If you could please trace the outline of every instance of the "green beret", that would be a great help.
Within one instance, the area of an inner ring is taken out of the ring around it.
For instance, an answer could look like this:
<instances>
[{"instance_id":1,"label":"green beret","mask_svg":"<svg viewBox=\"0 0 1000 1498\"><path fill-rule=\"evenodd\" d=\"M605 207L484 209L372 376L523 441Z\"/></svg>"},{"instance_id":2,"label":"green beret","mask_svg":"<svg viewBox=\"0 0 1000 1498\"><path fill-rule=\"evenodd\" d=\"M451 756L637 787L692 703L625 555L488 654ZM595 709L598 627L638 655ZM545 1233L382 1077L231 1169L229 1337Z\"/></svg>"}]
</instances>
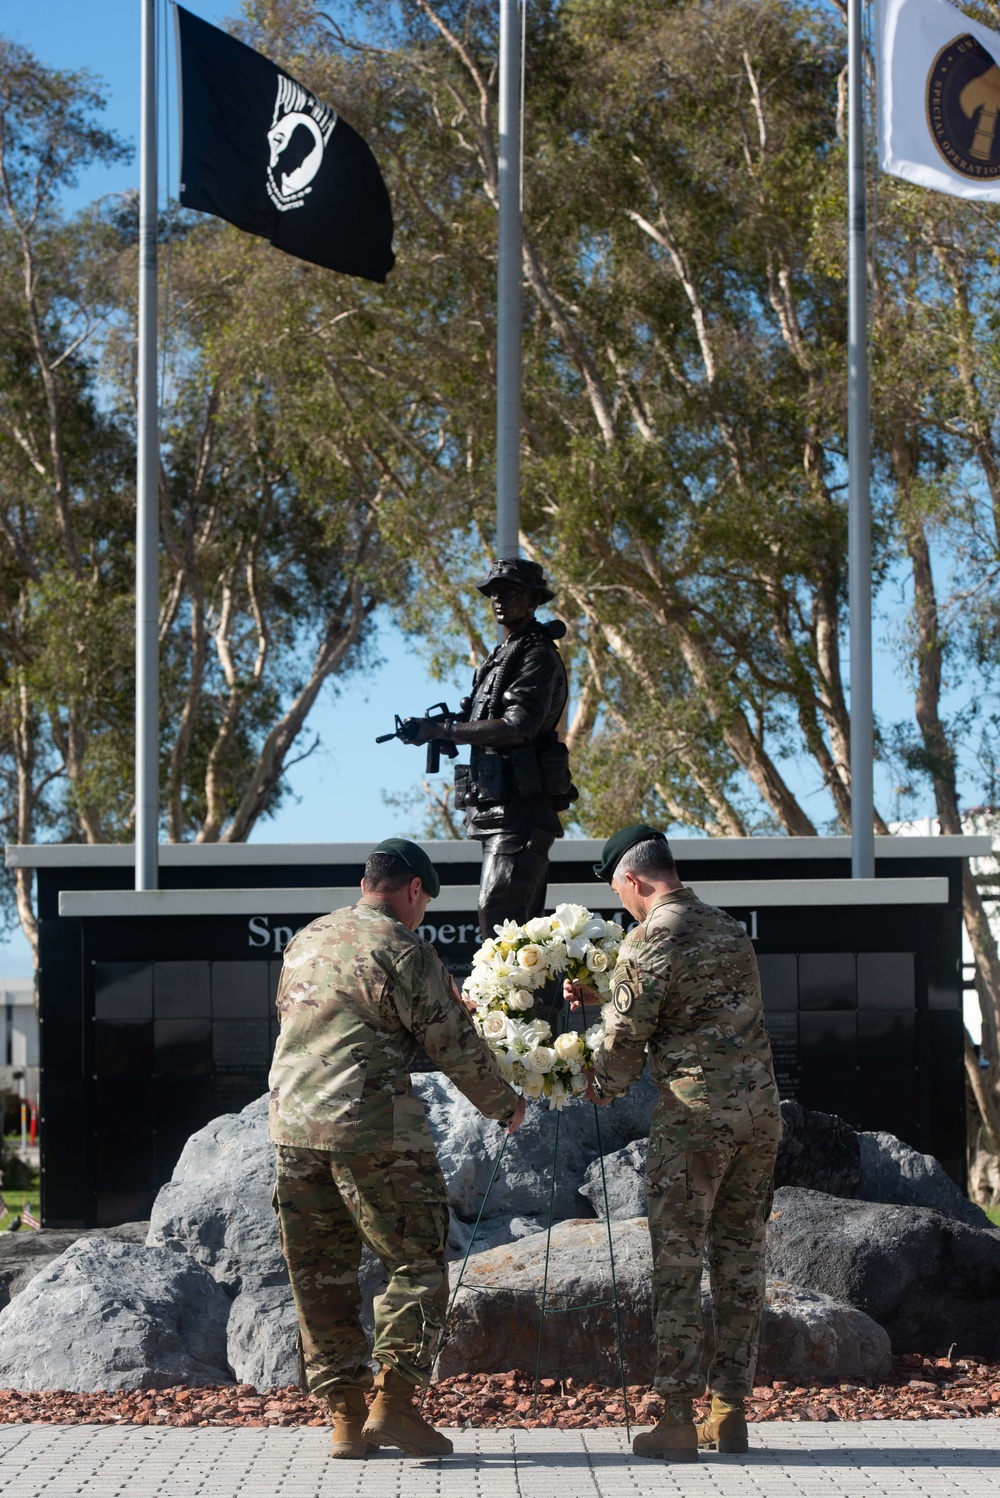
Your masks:
<instances>
[{"instance_id":1,"label":"green beret","mask_svg":"<svg viewBox=\"0 0 1000 1498\"><path fill-rule=\"evenodd\" d=\"M401 859L421 880L425 890L431 899L437 898L441 889L440 879L434 865L426 852L415 843L406 839L395 837L391 837L382 841L372 849L373 853L381 852L393 854Z\"/></svg>"},{"instance_id":2,"label":"green beret","mask_svg":"<svg viewBox=\"0 0 1000 1498\"><path fill-rule=\"evenodd\" d=\"M650 840L658 840L667 843L667 839L663 833L645 824L635 824L621 830L607 840L602 851L601 862L593 865L594 872L597 878L609 882L618 864L627 851L637 844Z\"/></svg>"}]
</instances>

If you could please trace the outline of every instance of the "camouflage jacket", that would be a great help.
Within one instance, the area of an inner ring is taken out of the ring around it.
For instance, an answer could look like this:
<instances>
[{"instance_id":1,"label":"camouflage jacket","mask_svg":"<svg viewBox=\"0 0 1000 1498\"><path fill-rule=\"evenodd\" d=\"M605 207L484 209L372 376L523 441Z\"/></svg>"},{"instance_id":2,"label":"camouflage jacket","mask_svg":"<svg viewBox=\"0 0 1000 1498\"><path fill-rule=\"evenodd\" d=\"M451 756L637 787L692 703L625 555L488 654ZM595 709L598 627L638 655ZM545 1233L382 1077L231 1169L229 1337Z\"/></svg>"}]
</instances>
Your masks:
<instances>
[{"instance_id":1,"label":"camouflage jacket","mask_svg":"<svg viewBox=\"0 0 1000 1498\"><path fill-rule=\"evenodd\" d=\"M515 1092L500 1078L491 1054L453 990L451 978L434 949L396 920L389 906L371 897L309 923L287 946L277 999L281 1028L270 1073L270 1136L273 1143L352 1154L433 1151L433 1144L421 1101L413 1095L408 1067L420 1044L431 1059L486 1116L506 1123L518 1102Z\"/></svg>"},{"instance_id":2,"label":"camouflage jacket","mask_svg":"<svg viewBox=\"0 0 1000 1498\"><path fill-rule=\"evenodd\" d=\"M703 902L686 886L663 896L622 944L612 983L612 1001L603 1044L596 1058L595 1074L602 1095L614 1097L626 1090L641 1072L647 1045L652 1078L660 1094L651 1133L662 1133L679 1150L694 1150L780 1136L780 1116L769 1041L764 1025L758 968L751 941L740 924L726 913Z\"/></svg>"}]
</instances>

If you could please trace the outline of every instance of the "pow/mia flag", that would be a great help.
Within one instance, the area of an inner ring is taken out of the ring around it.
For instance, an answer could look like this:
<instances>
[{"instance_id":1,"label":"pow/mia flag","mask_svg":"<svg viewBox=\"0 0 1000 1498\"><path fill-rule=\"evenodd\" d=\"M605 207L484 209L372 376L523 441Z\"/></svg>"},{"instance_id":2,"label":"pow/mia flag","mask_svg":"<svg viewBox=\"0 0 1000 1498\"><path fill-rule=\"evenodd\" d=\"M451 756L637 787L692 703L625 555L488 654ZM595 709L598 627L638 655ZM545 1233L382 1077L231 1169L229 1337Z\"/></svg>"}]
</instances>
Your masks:
<instances>
[{"instance_id":1,"label":"pow/mia flag","mask_svg":"<svg viewBox=\"0 0 1000 1498\"><path fill-rule=\"evenodd\" d=\"M1000 34L972 20L944 0L879 0L878 90L879 158L882 169L913 183L968 199L1000 201Z\"/></svg>"},{"instance_id":2,"label":"pow/mia flag","mask_svg":"<svg viewBox=\"0 0 1000 1498\"><path fill-rule=\"evenodd\" d=\"M370 147L335 111L259 53L177 5L176 9L181 93L181 204L219 217L301 259L351 275L383 283L393 264L391 202Z\"/></svg>"}]
</instances>

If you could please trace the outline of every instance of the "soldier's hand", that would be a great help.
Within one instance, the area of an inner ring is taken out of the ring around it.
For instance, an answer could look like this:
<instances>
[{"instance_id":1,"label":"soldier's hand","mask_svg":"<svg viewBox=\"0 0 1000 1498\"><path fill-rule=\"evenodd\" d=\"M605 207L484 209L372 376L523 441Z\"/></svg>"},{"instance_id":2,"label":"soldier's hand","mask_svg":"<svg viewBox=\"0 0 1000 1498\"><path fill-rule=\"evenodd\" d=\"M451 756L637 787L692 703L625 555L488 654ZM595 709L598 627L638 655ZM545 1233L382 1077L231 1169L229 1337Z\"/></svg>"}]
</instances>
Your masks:
<instances>
[{"instance_id":1,"label":"soldier's hand","mask_svg":"<svg viewBox=\"0 0 1000 1498\"><path fill-rule=\"evenodd\" d=\"M594 1082L594 1072L591 1068L584 1072L588 1083L587 1090L584 1095L584 1100L599 1106L607 1106L615 1100L604 1096L596 1090Z\"/></svg>"},{"instance_id":2,"label":"soldier's hand","mask_svg":"<svg viewBox=\"0 0 1000 1498\"><path fill-rule=\"evenodd\" d=\"M454 998L471 1014L475 1014L479 1006L474 999L463 994L453 976L451 979L451 988Z\"/></svg>"},{"instance_id":3,"label":"soldier's hand","mask_svg":"<svg viewBox=\"0 0 1000 1498\"><path fill-rule=\"evenodd\" d=\"M440 733L441 725L427 718L406 718L403 723L403 729L406 743L418 746L427 744Z\"/></svg>"},{"instance_id":4,"label":"soldier's hand","mask_svg":"<svg viewBox=\"0 0 1000 1498\"><path fill-rule=\"evenodd\" d=\"M571 1009L577 1009L586 1004L593 1005L600 1003L600 996L594 988L566 979L563 985L563 995L564 1001L568 1002Z\"/></svg>"},{"instance_id":5,"label":"soldier's hand","mask_svg":"<svg viewBox=\"0 0 1000 1498\"><path fill-rule=\"evenodd\" d=\"M521 1096L518 1100L515 1110L511 1118L506 1127L508 1135L513 1135L518 1129L522 1123L525 1117L527 1109L527 1101L525 1097Z\"/></svg>"}]
</instances>

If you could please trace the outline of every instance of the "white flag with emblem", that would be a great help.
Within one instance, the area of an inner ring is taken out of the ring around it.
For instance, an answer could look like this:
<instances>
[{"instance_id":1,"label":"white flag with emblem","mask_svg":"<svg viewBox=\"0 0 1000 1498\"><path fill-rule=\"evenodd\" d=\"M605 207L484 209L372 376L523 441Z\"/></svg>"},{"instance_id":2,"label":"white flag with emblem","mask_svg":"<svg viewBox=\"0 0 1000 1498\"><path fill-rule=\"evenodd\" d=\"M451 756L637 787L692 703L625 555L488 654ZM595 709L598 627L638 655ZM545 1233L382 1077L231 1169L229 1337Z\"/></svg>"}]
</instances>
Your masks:
<instances>
[{"instance_id":1,"label":"white flag with emblem","mask_svg":"<svg viewBox=\"0 0 1000 1498\"><path fill-rule=\"evenodd\" d=\"M973 21L945 0L879 0L878 79L879 158L882 169L913 183L964 198L1000 201L1000 34Z\"/></svg>"}]
</instances>

